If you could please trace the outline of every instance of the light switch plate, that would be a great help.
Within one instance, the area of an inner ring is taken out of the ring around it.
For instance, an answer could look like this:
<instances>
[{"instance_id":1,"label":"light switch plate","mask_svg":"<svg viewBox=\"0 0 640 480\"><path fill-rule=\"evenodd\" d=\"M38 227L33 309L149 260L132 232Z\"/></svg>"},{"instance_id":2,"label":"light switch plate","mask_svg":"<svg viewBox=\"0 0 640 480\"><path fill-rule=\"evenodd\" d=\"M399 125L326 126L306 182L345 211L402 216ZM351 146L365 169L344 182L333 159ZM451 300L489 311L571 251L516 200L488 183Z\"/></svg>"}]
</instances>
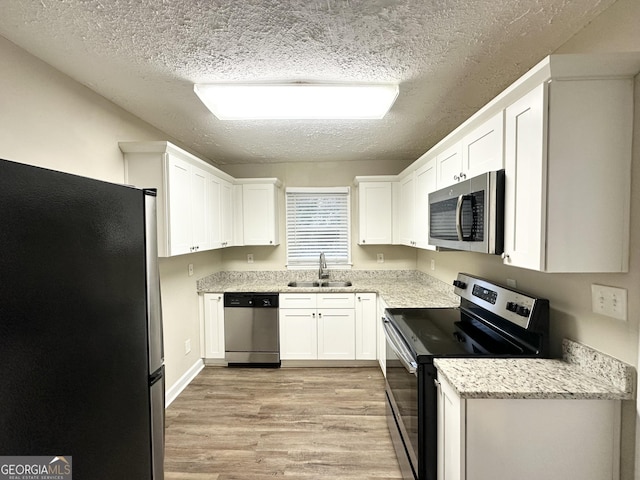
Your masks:
<instances>
[{"instance_id":1,"label":"light switch plate","mask_svg":"<svg viewBox=\"0 0 640 480\"><path fill-rule=\"evenodd\" d=\"M592 284L592 308L593 312L623 321L627 320L627 289Z\"/></svg>"}]
</instances>

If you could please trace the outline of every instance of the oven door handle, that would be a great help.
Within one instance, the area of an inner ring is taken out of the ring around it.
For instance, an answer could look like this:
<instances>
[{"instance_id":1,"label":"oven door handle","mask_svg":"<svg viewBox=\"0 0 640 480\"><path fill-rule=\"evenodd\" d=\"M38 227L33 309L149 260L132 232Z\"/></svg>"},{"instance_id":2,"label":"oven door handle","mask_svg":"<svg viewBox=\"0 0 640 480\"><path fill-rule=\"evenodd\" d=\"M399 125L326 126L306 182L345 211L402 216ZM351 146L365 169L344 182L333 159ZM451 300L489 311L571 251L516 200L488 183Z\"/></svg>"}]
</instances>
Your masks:
<instances>
[{"instance_id":1,"label":"oven door handle","mask_svg":"<svg viewBox=\"0 0 640 480\"><path fill-rule=\"evenodd\" d=\"M405 368L410 374L417 375L417 364L416 364L407 348L402 345L403 341L399 337L394 328L387 319L384 319L383 327L389 344L398 357L398 358Z\"/></svg>"}]
</instances>

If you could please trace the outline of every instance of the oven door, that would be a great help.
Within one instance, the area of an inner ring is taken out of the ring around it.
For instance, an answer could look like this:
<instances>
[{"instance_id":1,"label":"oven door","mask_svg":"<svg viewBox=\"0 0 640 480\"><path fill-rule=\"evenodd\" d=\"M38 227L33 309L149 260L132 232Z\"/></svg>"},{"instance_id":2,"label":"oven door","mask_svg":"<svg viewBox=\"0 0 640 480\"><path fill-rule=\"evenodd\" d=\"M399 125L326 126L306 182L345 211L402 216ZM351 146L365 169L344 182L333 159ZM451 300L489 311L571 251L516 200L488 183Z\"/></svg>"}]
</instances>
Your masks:
<instances>
[{"instance_id":1,"label":"oven door","mask_svg":"<svg viewBox=\"0 0 640 480\"><path fill-rule=\"evenodd\" d=\"M418 479L418 394L418 371L416 361L401 335L389 320L385 319L383 324L386 341L386 389L388 404L388 422L394 446L404 479L411 480Z\"/></svg>"}]
</instances>

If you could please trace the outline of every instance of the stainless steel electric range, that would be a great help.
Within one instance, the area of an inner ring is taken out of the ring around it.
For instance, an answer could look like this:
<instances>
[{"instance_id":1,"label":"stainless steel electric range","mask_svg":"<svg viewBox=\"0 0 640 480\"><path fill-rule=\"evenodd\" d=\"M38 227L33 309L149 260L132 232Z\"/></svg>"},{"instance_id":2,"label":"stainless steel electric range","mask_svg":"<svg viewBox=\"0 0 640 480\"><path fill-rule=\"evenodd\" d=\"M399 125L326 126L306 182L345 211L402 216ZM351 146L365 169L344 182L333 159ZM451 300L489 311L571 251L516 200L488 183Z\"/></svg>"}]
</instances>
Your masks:
<instances>
[{"instance_id":1,"label":"stainless steel electric range","mask_svg":"<svg viewBox=\"0 0 640 480\"><path fill-rule=\"evenodd\" d=\"M474 356L507 357L547 357L549 337L549 302L514 289L464 273L459 273L454 283L456 294L460 296L460 306L456 308L432 308L386 309L384 327L386 339L386 376L387 416L389 427L404 478L410 480L437 480L437 371L433 363L435 357L469 357Z\"/></svg>"}]
</instances>

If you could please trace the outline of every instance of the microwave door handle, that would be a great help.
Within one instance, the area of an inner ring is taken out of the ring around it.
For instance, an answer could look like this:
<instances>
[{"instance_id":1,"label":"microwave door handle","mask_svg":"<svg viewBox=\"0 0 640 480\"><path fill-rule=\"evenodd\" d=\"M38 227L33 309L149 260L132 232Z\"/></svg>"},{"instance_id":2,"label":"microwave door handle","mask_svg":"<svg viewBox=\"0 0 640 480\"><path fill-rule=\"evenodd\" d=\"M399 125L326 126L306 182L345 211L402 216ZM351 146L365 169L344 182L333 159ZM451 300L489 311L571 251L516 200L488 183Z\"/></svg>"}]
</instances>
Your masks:
<instances>
[{"instance_id":1,"label":"microwave door handle","mask_svg":"<svg viewBox=\"0 0 640 480\"><path fill-rule=\"evenodd\" d=\"M456 228L457 236L459 241L464 241L464 237L462 227L462 208L464 200L465 195L459 195L457 201L455 217L456 217Z\"/></svg>"}]
</instances>

